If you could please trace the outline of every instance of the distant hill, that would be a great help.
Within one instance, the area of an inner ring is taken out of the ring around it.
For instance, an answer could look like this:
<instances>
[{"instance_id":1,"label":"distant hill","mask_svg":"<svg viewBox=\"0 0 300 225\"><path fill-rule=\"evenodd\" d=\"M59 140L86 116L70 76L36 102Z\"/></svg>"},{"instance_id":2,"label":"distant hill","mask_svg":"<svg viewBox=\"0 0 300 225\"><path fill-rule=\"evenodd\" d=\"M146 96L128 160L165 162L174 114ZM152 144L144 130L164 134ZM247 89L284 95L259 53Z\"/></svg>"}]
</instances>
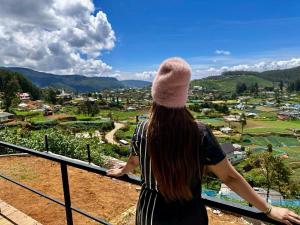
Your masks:
<instances>
[{"instance_id":1,"label":"distant hill","mask_svg":"<svg viewBox=\"0 0 300 225\"><path fill-rule=\"evenodd\" d=\"M204 87L208 90L214 90L222 92L234 92L236 88L237 83L244 83L248 86L253 84L258 83L259 86L264 87L269 87L273 86L273 83L282 81L286 83L295 81L300 79L300 67L295 67L295 68L279 70L273 70L261 72L249 71L227 71L222 73L222 75L217 76L213 76L198 80L194 80L191 82L191 86L200 86Z\"/></svg>"},{"instance_id":2,"label":"distant hill","mask_svg":"<svg viewBox=\"0 0 300 225\"><path fill-rule=\"evenodd\" d=\"M266 87L270 86L269 87L273 86L272 82L256 76L252 75L241 75L237 76L221 75L222 76L211 77L198 80L194 80L191 82L191 86L201 86L206 88L206 90L214 90L222 92L233 92L237 89L236 88L237 83L244 83L248 86L257 83L261 86Z\"/></svg>"},{"instance_id":3,"label":"distant hill","mask_svg":"<svg viewBox=\"0 0 300 225\"><path fill-rule=\"evenodd\" d=\"M248 75L252 75L257 76L270 81L277 82L283 81L284 82L288 82L295 81L300 79L300 66L298 67L291 68L289 69L275 70L271 70L262 72L248 71L227 71L222 73L222 76L231 76Z\"/></svg>"},{"instance_id":4,"label":"distant hill","mask_svg":"<svg viewBox=\"0 0 300 225\"><path fill-rule=\"evenodd\" d=\"M137 88L141 88L151 85L151 82L139 80L122 80L121 82L127 87L132 88L136 87Z\"/></svg>"},{"instance_id":5,"label":"distant hill","mask_svg":"<svg viewBox=\"0 0 300 225\"><path fill-rule=\"evenodd\" d=\"M99 91L105 89L112 89L128 87L142 87L147 86L151 84L150 82L136 80L120 81L115 78L109 77L88 77L80 75L57 75L49 73L39 72L31 69L16 67L2 67L1 69L3 69L11 71L18 72L22 74L38 86L42 88L51 86L53 87L60 88L73 91L82 92L88 92Z\"/></svg>"},{"instance_id":6,"label":"distant hill","mask_svg":"<svg viewBox=\"0 0 300 225\"><path fill-rule=\"evenodd\" d=\"M279 70L275 70L267 71L263 72L258 75L259 76L263 78L271 81L280 82L281 80L285 82L289 82L293 81L300 80L300 65L299 67L295 67L290 69Z\"/></svg>"}]
</instances>

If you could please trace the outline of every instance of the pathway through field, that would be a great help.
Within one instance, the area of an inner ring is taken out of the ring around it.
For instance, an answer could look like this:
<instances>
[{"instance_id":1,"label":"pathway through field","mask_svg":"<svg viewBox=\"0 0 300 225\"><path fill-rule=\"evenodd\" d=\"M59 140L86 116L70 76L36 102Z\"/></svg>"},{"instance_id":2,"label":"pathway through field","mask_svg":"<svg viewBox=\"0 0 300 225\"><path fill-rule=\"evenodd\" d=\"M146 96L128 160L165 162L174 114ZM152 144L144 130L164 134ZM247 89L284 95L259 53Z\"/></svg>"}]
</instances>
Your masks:
<instances>
[{"instance_id":1,"label":"pathway through field","mask_svg":"<svg viewBox=\"0 0 300 225\"><path fill-rule=\"evenodd\" d=\"M115 126L116 127L105 135L105 139L110 143L118 145L120 144L114 140L114 136L115 132L125 126L123 123L119 123L115 122L114 124Z\"/></svg>"}]
</instances>

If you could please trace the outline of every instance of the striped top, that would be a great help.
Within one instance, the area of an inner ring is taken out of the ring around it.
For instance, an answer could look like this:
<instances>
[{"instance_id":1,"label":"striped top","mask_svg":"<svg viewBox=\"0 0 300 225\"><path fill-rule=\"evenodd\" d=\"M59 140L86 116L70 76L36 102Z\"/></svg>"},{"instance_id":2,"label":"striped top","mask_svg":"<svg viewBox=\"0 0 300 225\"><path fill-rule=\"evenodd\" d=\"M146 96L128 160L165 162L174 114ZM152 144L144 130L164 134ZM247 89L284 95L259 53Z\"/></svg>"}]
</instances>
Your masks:
<instances>
[{"instance_id":1,"label":"striped top","mask_svg":"<svg viewBox=\"0 0 300 225\"><path fill-rule=\"evenodd\" d=\"M140 167L141 173L142 187L152 190L158 191L157 183L152 171L151 164L151 159L149 158L149 154L147 154L147 125L148 121L146 120L138 123L137 125L131 141L130 151L132 155L139 156ZM226 155L223 151L215 137L211 131L209 127L201 123L198 123L199 128L203 136L202 146L201 150L204 151L204 161L205 165L214 165L218 163L224 159Z\"/></svg>"}]
</instances>

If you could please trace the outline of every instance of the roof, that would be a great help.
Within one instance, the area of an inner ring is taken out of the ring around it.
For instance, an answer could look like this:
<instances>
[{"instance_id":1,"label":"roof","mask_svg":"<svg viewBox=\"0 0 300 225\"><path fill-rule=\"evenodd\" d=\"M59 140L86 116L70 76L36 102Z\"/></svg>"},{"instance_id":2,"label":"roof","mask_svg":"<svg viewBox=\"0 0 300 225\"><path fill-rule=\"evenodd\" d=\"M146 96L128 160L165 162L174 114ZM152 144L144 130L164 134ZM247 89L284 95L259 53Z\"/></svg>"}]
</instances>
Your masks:
<instances>
[{"instance_id":1,"label":"roof","mask_svg":"<svg viewBox=\"0 0 300 225\"><path fill-rule=\"evenodd\" d=\"M221 147L223 151L227 154L231 153L235 151L234 147L232 143L223 143L225 144L221 144Z\"/></svg>"},{"instance_id":2,"label":"roof","mask_svg":"<svg viewBox=\"0 0 300 225\"><path fill-rule=\"evenodd\" d=\"M6 117L13 116L15 115L10 113L4 112L0 112L0 117Z\"/></svg>"}]
</instances>

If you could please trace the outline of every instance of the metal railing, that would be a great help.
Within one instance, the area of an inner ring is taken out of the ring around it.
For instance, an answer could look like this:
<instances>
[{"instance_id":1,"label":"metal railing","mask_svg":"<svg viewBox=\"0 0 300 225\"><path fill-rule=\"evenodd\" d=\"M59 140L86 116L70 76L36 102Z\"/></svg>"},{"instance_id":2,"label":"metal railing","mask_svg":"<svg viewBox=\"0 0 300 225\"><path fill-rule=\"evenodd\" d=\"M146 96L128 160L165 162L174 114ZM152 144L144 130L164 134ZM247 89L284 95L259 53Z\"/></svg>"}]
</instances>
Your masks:
<instances>
[{"instance_id":1,"label":"metal railing","mask_svg":"<svg viewBox=\"0 0 300 225\"><path fill-rule=\"evenodd\" d=\"M73 225L73 219L72 212L74 211L90 219L106 225L112 225L104 219L96 217L78 208L72 206L71 201L71 197L69 188L68 171L68 166L74 167L80 169L98 174L106 177L106 169L86 162L72 159L62 156L54 155L50 153L46 152L42 152L23 147L8 143L0 141L0 148L6 148L14 150L18 152L25 153L59 163L61 168L61 173L64 197L64 201L61 201L45 194L19 182L5 175L0 172L0 177L34 193L60 205L64 207L65 209L67 225ZM273 224L282 224L268 217L263 213L254 208L237 204L218 199L213 197L203 196L204 205L224 211L255 219ZM130 175L124 175L123 177L115 178L123 181L128 182L132 184L141 185L141 181L138 177Z\"/></svg>"}]
</instances>

